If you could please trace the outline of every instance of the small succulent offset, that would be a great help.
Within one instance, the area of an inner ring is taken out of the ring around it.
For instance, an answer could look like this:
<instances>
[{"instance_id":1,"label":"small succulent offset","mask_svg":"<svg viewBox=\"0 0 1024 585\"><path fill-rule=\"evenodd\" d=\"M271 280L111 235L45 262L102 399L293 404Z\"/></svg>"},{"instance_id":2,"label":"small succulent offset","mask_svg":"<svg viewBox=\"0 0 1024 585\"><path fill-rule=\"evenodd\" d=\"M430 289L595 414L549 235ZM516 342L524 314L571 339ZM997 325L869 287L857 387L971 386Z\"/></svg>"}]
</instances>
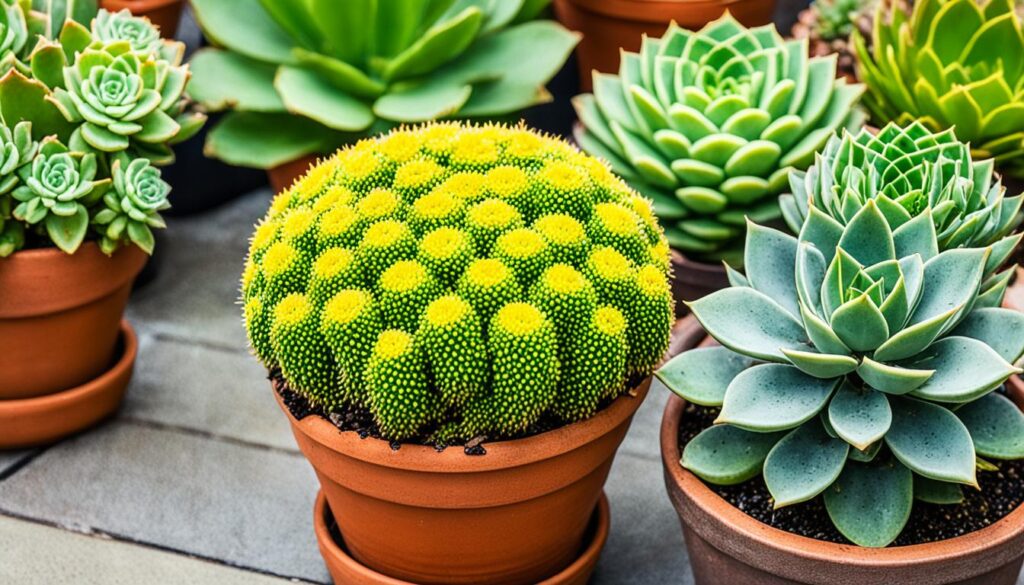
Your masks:
<instances>
[{"instance_id":1,"label":"small succulent offset","mask_svg":"<svg viewBox=\"0 0 1024 585\"><path fill-rule=\"evenodd\" d=\"M861 78L870 90L863 100L879 125L892 121L905 123L916 118L935 131L954 127L959 138L970 143L976 159L994 158L1001 172L1024 178L1024 37L1021 17L1015 12L1014 0L917 0L909 14L900 8L888 9L881 4L876 12L870 50L860 33L853 35Z\"/></svg>"},{"instance_id":2,"label":"small succulent offset","mask_svg":"<svg viewBox=\"0 0 1024 585\"><path fill-rule=\"evenodd\" d=\"M794 172L790 178L792 193L780 197L780 204L789 227L797 234L802 229L815 229L827 223L824 217L807 218L811 210L845 226L870 200L875 202L893 231L897 254L901 256L916 242L935 242L938 248L928 254L957 247L993 247L987 272L1001 265L1020 240L1020 236L1008 234L1020 224L1023 195L1007 197L1001 181L994 177L994 160L973 161L969 145L958 141L952 129L934 133L918 122L912 122L904 128L892 122L876 134L865 129L856 134L845 133L831 139L808 172Z\"/></svg>"},{"instance_id":3,"label":"small succulent offset","mask_svg":"<svg viewBox=\"0 0 1024 585\"><path fill-rule=\"evenodd\" d=\"M206 146L209 153L232 164L268 168L308 155L329 152L359 136L375 134L401 124L449 118L497 118L551 99L544 86L563 65L579 36L550 21L534 20L551 0L312 0L297 3L289 0L196 0L192 5L207 36L223 49L202 50L193 60L193 95L211 111L232 110L212 132Z\"/></svg>"},{"instance_id":4,"label":"small succulent offset","mask_svg":"<svg viewBox=\"0 0 1024 585\"><path fill-rule=\"evenodd\" d=\"M797 238L752 223L747 230L746 275L731 271L732 286L689 305L695 316L720 346L690 350L663 367L658 376L675 392L692 403L721 408L716 424L700 433L684 449L681 464L710 483L736 484L761 475L778 508L821 496L835 527L849 540L861 546L885 547L899 535L908 520L913 500L947 504L962 501L961 485L977 486L976 469L995 460L1024 458L1024 416L997 388L1021 369L1015 365L1024 353L1024 314L1000 308L1007 281L988 277L1010 252L998 244L946 249L938 241L931 207L893 230L895 209L874 196L861 200L850 193L850 214L838 222L812 205ZM863 173L850 166L833 194L862 188ZM811 168L808 177L818 173L827 182L833 177L827 168ZM891 176L900 192L907 177ZM885 191L887 184L867 183Z\"/></svg>"},{"instance_id":5,"label":"small succulent offset","mask_svg":"<svg viewBox=\"0 0 1024 585\"><path fill-rule=\"evenodd\" d=\"M33 48L26 54L6 53L16 60L0 79L0 120L16 121L13 127L0 123L0 258L24 248L52 244L68 253L74 253L87 238L96 239L102 251L109 254L122 245L134 244L150 254L153 248L152 228L165 227L159 211L167 208L169 188L153 165L173 161L170 145L194 134L204 122L204 115L187 112L183 92L190 74L182 64L183 44L162 40L148 20L131 16L128 12L96 14L95 4L78 0L54 0L45 5L49 13L26 9L24 2L5 4L8 11L22 11ZM92 30L81 23L92 21Z\"/></svg>"},{"instance_id":6,"label":"small succulent offset","mask_svg":"<svg viewBox=\"0 0 1024 585\"><path fill-rule=\"evenodd\" d=\"M585 150L610 162L613 169L654 202L672 246L694 257L707 260L726 258L737 261L746 216L764 222L778 218L777 195L785 189L790 170L809 167L816 152L838 128L859 126L864 116L855 106L864 88L836 79L836 57L808 58L807 40L784 41L772 26L746 29L728 14L695 33L672 25L661 40L645 37L639 54L623 52L619 75L594 74L594 93L577 97L574 104L582 124L575 137Z\"/></svg>"},{"instance_id":7,"label":"small succulent offset","mask_svg":"<svg viewBox=\"0 0 1024 585\"><path fill-rule=\"evenodd\" d=\"M325 160L276 198L254 234L242 281L242 297L250 345L267 368L278 369L289 387L327 410L343 407L369 408L385 439L426 439L442 445L483 435L493 439L516 436L546 415L567 423L592 416L602 404L626 391L629 376L649 374L667 347L673 308L667 280L669 249L648 201L632 191L603 164L560 141L520 128L437 123L363 140Z\"/></svg>"}]
</instances>

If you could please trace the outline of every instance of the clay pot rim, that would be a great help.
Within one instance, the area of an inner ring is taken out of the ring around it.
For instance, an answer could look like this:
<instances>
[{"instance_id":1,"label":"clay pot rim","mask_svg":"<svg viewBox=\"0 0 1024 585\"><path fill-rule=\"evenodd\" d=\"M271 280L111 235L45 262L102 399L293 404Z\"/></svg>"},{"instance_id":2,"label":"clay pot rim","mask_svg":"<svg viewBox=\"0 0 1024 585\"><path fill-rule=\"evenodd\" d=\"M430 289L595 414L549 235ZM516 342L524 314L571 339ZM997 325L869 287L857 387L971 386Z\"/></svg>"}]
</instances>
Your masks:
<instances>
[{"instance_id":1,"label":"clay pot rim","mask_svg":"<svg viewBox=\"0 0 1024 585\"><path fill-rule=\"evenodd\" d=\"M120 321L119 343L121 348L120 354L112 366L95 378L76 387L36 397L19 399L0 400L0 428L4 428L6 421L18 420L22 425L27 420L52 418L66 411L77 409L80 404L86 403L111 390L111 386L117 382L134 364L138 351L138 336L126 318ZM0 438L0 449L23 447L45 443L62 435L58 435L29 443L11 442L7 439ZM71 429L75 432L83 429Z\"/></svg>"},{"instance_id":2,"label":"clay pot rim","mask_svg":"<svg viewBox=\"0 0 1024 585\"><path fill-rule=\"evenodd\" d=\"M279 406L285 413L296 432L301 432L314 442L342 455L377 465L405 470L452 474L482 472L518 467L559 456L587 445L597 437L603 436L632 416L642 403L649 391L652 378L647 376L628 393L624 394L590 418L524 438L483 443L487 454L480 456L467 456L460 447L448 448L439 452L433 446L404 444L397 451L392 449L389 441L368 437L363 439L355 431L341 431L327 420L317 415L310 415L300 420L295 419L271 381L272 391Z\"/></svg>"},{"instance_id":3,"label":"clay pot rim","mask_svg":"<svg viewBox=\"0 0 1024 585\"><path fill-rule=\"evenodd\" d=\"M760 522L735 507L716 494L695 475L679 464L678 431L686 401L672 393L663 414L660 432L661 455L666 475L704 514L716 520L744 540L753 541L778 553L822 563L850 565L869 568L923 565L938 562L949 563L958 560L966 560L987 550L994 549L1015 538L1019 538L1024 520L1024 505L1020 506L1002 519L982 529L952 538L929 543L881 548L868 548L850 544L841 544L818 540L788 532ZM700 326L694 321L691 326Z\"/></svg>"},{"instance_id":4,"label":"clay pot rim","mask_svg":"<svg viewBox=\"0 0 1024 585\"><path fill-rule=\"evenodd\" d=\"M727 9L731 6L741 4L753 4L764 0L565 0L582 10L606 16L633 22L657 22L662 23L672 19L673 13L677 14L680 9L690 10L720 6Z\"/></svg>"},{"instance_id":5,"label":"clay pot rim","mask_svg":"<svg viewBox=\"0 0 1024 585\"><path fill-rule=\"evenodd\" d=\"M313 521L315 533L322 555L329 564L338 564L346 567L349 571L357 573L367 582L373 582L379 585L415 585L411 583L381 574L355 560L333 539L328 528L327 517L331 512L327 504L325 496L322 489L318 491L314 507ZM610 510L607 495L602 491L594 513L596 517L596 527L592 534L588 531L588 542L583 550L571 564L557 574L536 585L558 585L572 582L574 577L586 570L588 566L594 564L601 553L606 542L610 531Z\"/></svg>"},{"instance_id":6,"label":"clay pot rim","mask_svg":"<svg viewBox=\"0 0 1024 585\"><path fill-rule=\"evenodd\" d=\"M104 3L109 3L119 5L124 5L122 9L126 9L130 6L136 9L145 11L150 10L155 10L176 4L184 4L185 0L104 0Z\"/></svg>"}]
</instances>

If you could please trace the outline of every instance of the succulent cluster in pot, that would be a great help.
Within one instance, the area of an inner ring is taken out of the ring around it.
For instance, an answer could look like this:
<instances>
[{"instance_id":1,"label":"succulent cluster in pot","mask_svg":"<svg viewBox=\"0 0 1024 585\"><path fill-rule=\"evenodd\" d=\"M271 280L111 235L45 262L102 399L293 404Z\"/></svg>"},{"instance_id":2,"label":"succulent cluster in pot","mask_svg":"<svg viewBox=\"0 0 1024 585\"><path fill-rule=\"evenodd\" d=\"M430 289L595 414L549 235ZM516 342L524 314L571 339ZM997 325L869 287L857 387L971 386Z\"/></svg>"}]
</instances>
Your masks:
<instances>
[{"instance_id":1,"label":"succulent cluster in pot","mask_svg":"<svg viewBox=\"0 0 1024 585\"><path fill-rule=\"evenodd\" d=\"M777 195L786 189L789 171L809 167L815 153L838 128L859 126L864 115L855 107L864 88L836 79L836 57L808 58L807 40L784 41L772 25L747 29L727 14L696 33L672 25L661 39L645 37L639 53L623 52L619 75L594 74L594 93L580 96L574 102L581 122L576 138L584 149L609 161L615 171L653 200L672 246L691 256L707 260L725 258L738 262L746 217L765 222L779 218Z\"/></svg>"},{"instance_id":2,"label":"succulent cluster in pot","mask_svg":"<svg viewBox=\"0 0 1024 585\"><path fill-rule=\"evenodd\" d=\"M194 59L193 95L211 110L231 110L211 133L207 146L211 154L232 164L268 168L308 155L329 152L360 135L375 134L401 124L447 118L496 118L551 99L544 86L561 67L579 37L551 21L535 20L551 0L507 0L483 2L469 0L314 0L298 3L286 0L196 0L193 4L199 24L220 49L202 50Z\"/></svg>"},{"instance_id":3,"label":"succulent cluster in pot","mask_svg":"<svg viewBox=\"0 0 1024 585\"><path fill-rule=\"evenodd\" d=\"M909 12L899 7L889 9L884 3L879 6L869 49L864 37L858 33L853 36L861 79L869 89L864 101L878 125L891 121L905 123L916 118L935 131L954 127L959 138L970 143L975 159L993 158L1001 171L1024 178L1024 30L1013 0L917 0Z\"/></svg>"},{"instance_id":4,"label":"succulent cluster in pot","mask_svg":"<svg viewBox=\"0 0 1024 585\"><path fill-rule=\"evenodd\" d=\"M683 450L681 465L713 484L736 484L761 475L778 508L821 497L836 528L851 541L862 546L886 546L898 536L908 519L914 498L935 504L960 502L963 486L977 486L976 469L991 468L990 460L1024 458L1024 416L999 389L1010 376L1023 371L1015 365L1024 353L1024 314L1000 307L1010 271L996 274L1021 236L1005 236L1004 217L1017 217L1021 198L1005 198L1000 183L992 180L991 161L974 162L948 133L933 135L916 125L903 129L888 127L877 136L880 146L860 135L834 140L818 163L793 182L804 215L798 238L753 223L747 231L746 274L730 271L732 286L691 304L694 315L720 345L684 352L660 370L659 375L678 395L695 404L722 408L715 424L697 435Z\"/></svg>"},{"instance_id":5,"label":"succulent cluster in pot","mask_svg":"<svg viewBox=\"0 0 1024 585\"><path fill-rule=\"evenodd\" d=\"M483 435L493 439L521 434L546 415L567 423L591 416L599 406L626 391L630 375L650 373L667 347L673 305L667 281L668 248L648 201L631 190L601 162L560 141L527 130L496 125L471 126L438 123L363 140L325 160L276 198L254 234L241 285L248 333L253 350L268 368L278 369L290 388L328 410L344 407L369 408L384 438L449 442Z\"/></svg>"},{"instance_id":6,"label":"succulent cluster in pot","mask_svg":"<svg viewBox=\"0 0 1024 585\"><path fill-rule=\"evenodd\" d=\"M87 239L94 239L108 255L121 245L133 244L151 253L154 243L152 229L165 226L159 212L167 207L168 186L155 166L174 161L170 145L190 137L202 126L205 116L187 110L183 93L190 74L182 63L184 44L160 39L158 31L145 19L133 16L126 10L116 13L101 11L92 18L81 2L50 2L51 13L40 13L17 3L5 2L7 39L28 35L30 49L19 51L15 42L2 58L8 66L0 82L0 114L5 122L0 128L0 258L25 247L53 244L71 254ZM59 17L65 14L82 18L85 23Z\"/></svg>"}]
</instances>

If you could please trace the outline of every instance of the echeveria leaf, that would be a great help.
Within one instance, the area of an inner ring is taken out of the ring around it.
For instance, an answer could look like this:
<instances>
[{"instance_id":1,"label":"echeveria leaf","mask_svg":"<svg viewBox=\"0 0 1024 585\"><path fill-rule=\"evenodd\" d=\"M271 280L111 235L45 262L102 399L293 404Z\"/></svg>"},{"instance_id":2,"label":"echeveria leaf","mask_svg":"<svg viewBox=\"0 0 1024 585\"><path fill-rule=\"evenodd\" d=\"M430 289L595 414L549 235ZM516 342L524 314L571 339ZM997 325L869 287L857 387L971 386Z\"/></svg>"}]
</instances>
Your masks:
<instances>
[{"instance_id":1,"label":"echeveria leaf","mask_svg":"<svg viewBox=\"0 0 1024 585\"><path fill-rule=\"evenodd\" d=\"M857 373L868 385L877 390L890 394L902 395L910 392L920 387L934 374L934 370L905 368L881 363L865 357L858 368Z\"/></svg>"},{"instance_id":2,"label":"echeveria leaf","mask_svg":"<svg viewBox=\"0 0 1024 585\"><path fill-rule=\"evenodd\" d=\"M867 294L863 294L837 307L831 317L831 327L844 344L855 351L872 351L884 343L889 337L889 328L884 316Z\"/></svg>"},{"instance_id":3,"label":"echeveria leaf","mask_svg":"<svg viewBox=\"0 0 1024 585\"><path fill-rule=\"evenodd\" d=\"M717 346L690 350L675 357L659 369L656 375L669 389L689 402L706 406L720 406L725 395L728 386L735 376L752 365L754 361L725 347Z\"/></svg>"},{"instance_id":4,"label":"echeveria leaf","mask_svg":"<svg viewBox=\"0 0 1024 585\"><path fill-rule=\"evenodd\" d=\"M210 110L215 111L230 108L255 111L274 112L284 111L284 105L273 86L276 66L251 59L236 53L215 49L202 49L194 55L190 63L192 77L188 87L190 96L201 103Z\"/></svg>"},{"instance_id":5,"label":"echeveria leaf","mask_svg":"<svg viewBox=\"0 0 1024 585\"><path fill-rule=\"evenodd\" d=\"M774 300L795 317L799 317L798 297L795 276L797 248L797 239L776 230L758 225L748 221L744 261L746 276L751 286Z\"/></svg>"},{"instance_id":6,"label":"echeveria leaf","mask_svg":"<svg viewBox=\"0 0 1024 585\"><path fill-rule=\"evenodd\" d=\"M232 2L224 2L220 0L197 0L192 3L196 18L206 35L219 46L223 46L250 58L271 63L288 63L293 60L292 49L295 45L294 41L273 19L265 10L260 0L239 0Z\"/></svg>"},{"instance_id":7,"label":"echeveria leaf","mask_svg":"<svg viewBox=\"0 0 1024 585\"><path fill-rule=\"evenodd\" d=\"M355 132L366 130L375 120L374 114L370 107L360 100L337 90L316 73L309 70L290 66L282 66L277 73L274 85L289 111L309 118L337 130Z\"/></svg>"},{"instance_id":8,"label":"echeveria leaf","mask_svg":"<svg viewBox=\"0 0 1024 585\"><path fill-rule=\"evenodd\" d=\"M781 349L808 350L809 343L801 323L766 295L748 287L736 287L720 290L688 305L707 332L723 345L737 352L764 360L784 363L788 362Z\"/></svg>"},{"instance_id":9,"label":"echeveria leaf","mask_svg":"<svg viewBox=\"0 0 1024 585\"><path fill-rule=\"evenodd\" d=\"M791 363L802 371L817 378L835 378L857 370L858 362L855 358L845 355L836 355L805 351L788 350L784 348L783 353Z\"/></svg>"},{"instance_id":10,"label":"echeveria leaf","mask_svg":"<svg viewBox=\"0 0 1024 585\"><path fill-rule=\"evenodd\" d=\"M831 426L840 437L857 449L862 451L883 437L890 427L892 415L886 396L882 393L869 389L858 389L847 383L842 385L833 397L828 407L828 415Z\"/></svg>"},{"instance_id":11,"label":"echeveria leaf","mask_svg":"<svg viewBox=\"0 0 1024 585\"><path fill-rule=\"evenodd\" d=\"M948 409L928 402L907 398L891 398L890 403L893 413L892 425L885 437L886 443L895 456L905 465L916 473L932 479L976 486L975 467L975 453L971 436L962 422Z\"/></svg>"},{"instance_id":12,"label":"echeveria leaf","mask_svg":"<svg viewBox=\"0 0 1024 585\"><path fill-rule=\"evenodd\" d=\"M978 292L982 279L985 262L988 252L983 249L956 249L943 252L925 263L922 294L908 325L917 325L952 310L961 310L968 305Z\"/></svg>"},{"instance_id":13,"label":"echeveria leaf","mask_svg":"<svg viewBox=\"0 0 1024 585\"><path fill-rule=\"evenodd\" d=\"M922 385L912 393L916 396L939 402L959 403L969 402L1002 384L1011 375L1022 371L1007 362L994 350L983 342L966 337L950 336L936 342L918 356L908 361L907 365L916 369L932 369L936 372Z\"/></svg>"},{"instance_id":14,"label":"echeveria leaf","mask_svg":"<svg viewBox=\"0 0 1024 585\"><path fill-rule=\"evenodd\" d=\"M935 480L918 475L914 475L914 497L918 500L933 504L944 505L952 505L961 503L963 500L963 492L960 484L953 483Z\"/></svg>"},{"instance_id":15,"label":"echeveria leaf","mask_svg":"<svg viewBox=\"0 0 1024 585\"><path fill-rule=\"evenodd\" d=\"M755 477L760 473L766 456L782 435L782 433L770 433L752 432L728 425L715 425L704 430L690 441L683 450L681 465L705 480L718 485L731 485L741 483Z\"/></svg>"},{"instance_id":16,"label":"echeveria leaf","mask_svg":"<svg viewBox=\"0 0 1024 585\"><path fill-rule=\"evenodd\" d=\"M847 538L856 544L867 547L884 547L893 542L903 529L909 517L913 503L913 480L911 471L895 461L868 463L848 462L841 475L823 495L827 512L838 530Z\"/></svg>"},{"instance_id":17,"label":"echeveria leaf","mask_svg":"<svg viewBox=\"0 0 1024 585\"><path fill-rule=\"evenodd\" d=\"M261 168L269 168L292 161L306 155L325 152L336 146L336 133L327 128L308 119L286 115L245 112L230 112L209 134L205 150L208 156L213 156L231 164Z\"/></svg>"},{"instance_id":18,"label":"echeveria leaf","mask_svg":"<svg viewBox=\"0 0 1024 585\"><path fill-rule=\"evenodd\" d=\"M768 454L764 463L764 481L774 499L774 508L778 508L809 500L827 489L840 474L845 464L849 447L846 442L830 437L817 420L812 420L790 432L777 443Z\"/></svg>"},{"instance_id":19,"label":"echeveria leaf","mask_svg":"<svg viewBox=\"0 0 1024 585\"><path fill-rule=\"evenodd\" d=\"M1009 398L994 392L982 397L957 409L955 414L964 424L972 437L975 449L978 455L995 459L1010 460L1024 458L1024 414Z\"/></svg>"},{"instance_id":20,"label":"echeveria leaf","mask_svg":"<svg viewBox=\"0 0 1024 585\"><path fill-rule=\"evenodd\" d=\"M823 380L806 375L793 366L776 364L763 364L745 370L735 377L727 390L718 422L731 424L747 430L764 432L791 429L816 416L824 407L840 380Z\"/></svg>"},{"instance_id":21,"label":"echeveria leaf","mask_svg":"<svg viewBox=\"0 0 1024 585\"><path fill-rule=\"evenodd\" d=\"M981 308L973 311L952 331L950 335L972 338L983 342L998 353L1004 360L1011 364L1016 364L1024 353L1024 313L1010 309L998 308Z\"/></svg>"},{"instance_id":22,"label":"echeveria leaf","mask_svg":"<svg viewBox=\"0 0 1024 585\"><path fill-rule=\"evenodd\" d=\"M838 245L865 267L896 258L892 232L888 223L873 200L869 200L846 226Z\"/></svg>"}]
</instances>

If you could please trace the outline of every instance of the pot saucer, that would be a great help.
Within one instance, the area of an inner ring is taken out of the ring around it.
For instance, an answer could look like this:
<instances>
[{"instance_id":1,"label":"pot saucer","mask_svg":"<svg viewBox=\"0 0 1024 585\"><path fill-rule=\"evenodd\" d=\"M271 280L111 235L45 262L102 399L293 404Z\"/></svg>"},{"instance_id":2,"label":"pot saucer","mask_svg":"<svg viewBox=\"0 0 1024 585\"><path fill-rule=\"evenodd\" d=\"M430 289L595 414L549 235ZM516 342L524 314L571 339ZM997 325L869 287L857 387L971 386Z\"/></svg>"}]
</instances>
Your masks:
<instances>
[{"instance_id":1,"label":"pot saucer","mask_svg":"<svg viewBox=\"0 0 1024 585\"><path fill-rule=\"evenodd\" d=\"M322 556L335 583L349 585L415 585L415 584L381 574L363 565L350 556L342 543L335 539L336 530L325 498L322 491L318 493L314 509L314 527ZM586 546L574 562L557 574L537 584L539 585L585 585L593 572L600 554L609 534L610 512L607 497L603 492L589 524L585 540Z\"/></svg>"},{"instance_id":2,"label":"pot saucer","mask_svg":"<svg viewBox=\"0 0 1024 585\"><path fill-rule=\"evenodd\" d=\"M48 444L88 428L115 412L120 405L131 376L138 348L137 336L127 320L121 320L118 358L111 368L96 378L77 387L54 393L26 399L0 400L0 449L20 448Z\"/></svg>"}]
</instances>

